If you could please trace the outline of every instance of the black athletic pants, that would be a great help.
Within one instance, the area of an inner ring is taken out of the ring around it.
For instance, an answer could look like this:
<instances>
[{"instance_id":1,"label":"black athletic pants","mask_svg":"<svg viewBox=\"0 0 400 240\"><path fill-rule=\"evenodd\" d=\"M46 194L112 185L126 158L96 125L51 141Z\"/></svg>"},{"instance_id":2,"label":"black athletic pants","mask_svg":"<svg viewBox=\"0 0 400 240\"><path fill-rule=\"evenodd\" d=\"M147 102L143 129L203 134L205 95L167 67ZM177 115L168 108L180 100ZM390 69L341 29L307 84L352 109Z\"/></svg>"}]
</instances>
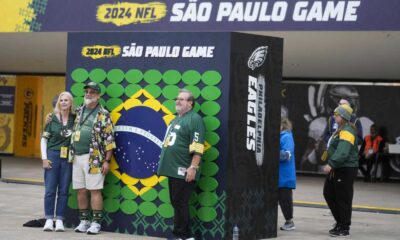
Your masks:
<instances>
[{"instance_id":1,"label":"black athletic pants","mask_svg":"<svg viewBox=\"0 0 400 240\"><path fill-rule=\"evenodd\" d=\"M288 188L279 188L279 204L283 214L286 221L291 220L293 217L293 193L292 189Z\"/></svg>"},{"instance_id":2,"label":"black athletic pants","mask_svg":"<svg viewBox=\"0 0 400 240\"><path fill-rule=\"evenodd\" d=\"M357 172L357 168L337 168L339 169L334 169L327 175L324 186L323 194L326 201L331 211L334 218L339 226L346 230L350 230L352 209L353 192L353 188L354 180L356 176Z\"/></svg>"},{"instance_id":3,"label":"black athletic pants","mask_svg":"<svg viewBox=\"0 0 400 240\"><path fill-rule=\"evenodd\" d=\"M184 180L186 179L181 179L169 177L168 182L169 180L169 186L170 198L172 205L174 208L174 225L173 234L178 238L184 238L182 239L193 237L190 228L189 222L190 218L189 213L189 200L192 192L193 192L195 184L195 180L189 183Z\"/></svg>"}]
</instances>

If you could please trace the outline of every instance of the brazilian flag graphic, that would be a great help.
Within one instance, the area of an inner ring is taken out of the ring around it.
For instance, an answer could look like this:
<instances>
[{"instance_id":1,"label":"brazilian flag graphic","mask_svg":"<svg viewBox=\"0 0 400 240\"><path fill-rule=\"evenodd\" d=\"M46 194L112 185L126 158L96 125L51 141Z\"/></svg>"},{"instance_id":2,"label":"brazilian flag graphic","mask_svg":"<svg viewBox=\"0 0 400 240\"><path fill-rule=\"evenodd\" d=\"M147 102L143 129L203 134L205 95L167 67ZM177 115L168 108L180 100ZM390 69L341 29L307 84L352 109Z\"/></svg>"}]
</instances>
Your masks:
<instances>
[{"instance_id":1,"label":"brazilian flag graphic","mask_svg":"<svg viewBox=\"0 0 400 240\"><path fill-rule=\"evenodd\" d=\"M190 201L190 213L192 220L192 229L196 235L206 237L210 239L222 239L224 235L225 192L219 189L218 175L220 170L217 164L219 153L217 146L220 141L219 129L221 122L218 117L221 107L217 100L221 97L222 92L219 85L222 80L222 76L220 72L211 69L200 72L193 69L182 71L173 68L162 72L156 69L130 69L126 71L115 68L107 71L101 68L88 69L80 67L72 69L70 76L72 80L70 87L76 105L81 105L83 101L85 83L92 81L99 83L101 87L101 104L109 110L115 127L116 147L111 164L111 171L106 177L103 193L104 201L105 218L103 223L103 230L124 233L165 237L170 235L172 231L174 210L170 202L167 178L156 175L162 142L168 125L175 116L175 100L180 88L185 88L193 92L195 99L194 111L198 112L203 118L206 128L206 151L202 158L201 177L193 194ZM77 225L77 192L71 189L68 202L69 212L73 221L71 225Z\"/></svg>"}]
</instances>

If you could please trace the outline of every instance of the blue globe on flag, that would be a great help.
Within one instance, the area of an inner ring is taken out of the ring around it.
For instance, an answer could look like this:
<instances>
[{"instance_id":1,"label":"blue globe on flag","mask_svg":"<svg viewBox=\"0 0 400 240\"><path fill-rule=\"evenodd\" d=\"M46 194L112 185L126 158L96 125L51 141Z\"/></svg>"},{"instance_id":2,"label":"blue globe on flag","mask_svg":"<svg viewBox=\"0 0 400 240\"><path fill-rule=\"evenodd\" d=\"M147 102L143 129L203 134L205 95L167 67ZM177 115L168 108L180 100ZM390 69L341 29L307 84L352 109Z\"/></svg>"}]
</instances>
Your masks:
<instances>
[{"instance_id":1,"label":"blue globe on flag","mask_svg":"<svg viewBox=\"0 0 400 240\"><path fill-rule=\"evenodd\" d=\"M125 173L132 177L140 179L147 178L155 175L157 171L159 158L163 141L167 126L163 119L163 114L149 107L143 106L137 106L125 111L124 110L120 112L121 116L115 124L115 136L117 148L113 151L115 156L121 173Z\"/></svg>"}]
</instances>

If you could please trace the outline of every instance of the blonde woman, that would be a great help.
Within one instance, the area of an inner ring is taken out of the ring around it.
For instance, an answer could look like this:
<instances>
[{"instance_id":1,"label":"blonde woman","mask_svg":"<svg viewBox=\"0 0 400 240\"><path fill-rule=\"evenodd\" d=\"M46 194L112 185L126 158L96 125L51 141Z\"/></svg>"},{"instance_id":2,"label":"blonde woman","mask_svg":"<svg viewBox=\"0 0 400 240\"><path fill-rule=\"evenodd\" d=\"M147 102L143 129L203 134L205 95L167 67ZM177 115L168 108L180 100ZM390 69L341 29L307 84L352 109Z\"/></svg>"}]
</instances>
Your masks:
<instances>
[{"instance_id":1,"label":"blonde woman","mask_svg":"<svg viewBox=\"0 0 400 240\"><path fill-rule=\"evenodd\" d=\"M44 170L45 191L44 204L46 222L43 231L53 231L54 229L53 219L56 219L55 231L64 231L63 221L67 204L69 185L71 181L72 167L71 163L68 162L68 150L75 118L73 104L73 96L68 92L61 92L59 96L53 112L50 117L51 120L47 123L41 139L41 149L42 163Z\"/></svg>"}]
</instances>

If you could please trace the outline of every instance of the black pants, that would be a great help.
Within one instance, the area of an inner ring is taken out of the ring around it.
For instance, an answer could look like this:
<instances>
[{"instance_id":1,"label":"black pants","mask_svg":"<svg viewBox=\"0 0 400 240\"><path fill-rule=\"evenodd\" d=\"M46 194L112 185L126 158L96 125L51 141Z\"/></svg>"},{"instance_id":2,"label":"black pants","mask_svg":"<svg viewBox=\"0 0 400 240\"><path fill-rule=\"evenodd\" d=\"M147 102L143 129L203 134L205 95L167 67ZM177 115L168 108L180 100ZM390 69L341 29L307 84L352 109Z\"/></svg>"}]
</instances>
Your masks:
<instances>
[{"instance_id":1,"label":"black pants","mask_svg":"<svg viewBox=\"0 0 400 240\"><path fill-rule=\"evenodd\" d=\"M376 160L376 154L373 154L371 158L367 160L364 156L360 157L359 162L359 168L363 175L365 180L370 180L371 178L371 170ZM376 167L375 165L375 171L372 173L376 176L379 163L380 163L382 164L381 179L387 181L390 175L390 168L391 170L390 164L390 160L388 156L384 154L380 154L378 158L377 165ZM367 168L365 169L363 165L365 164Z\"/></svg>"},{"instance_id":2,"label":"black pants","mask_svg":"<svg viewBox=\"0 0 400 240\"><path fill-rule=\"evenodd\" d=\"M374 154L368 159L367 159L363 156L362 155L359 159L359 168L363 175L365 180L370 180L371 178L371 170L374 163L375 162L376 154ZM364 164L366 165L366 169L364 168Z\"/></svg>"},{"instance_id":3,"label":"black pants","mask_svg":"<svg viewBox=\"0 0 400 240\"><path fill-rule=\"evenodd\" d=\"M279 188L279 204L283 214L286 221L291 220L293 217L293 193L292 189L288 188Z\"/></svg>"},{"instance_id":4,"label":"black pants","mask_svg":"<svg viewBox=\"0 0 400 240\"><path fill-rule=\"evenodd\" d=\"M182 239L193 237L190 229L189 220L190 219L189 212L189 201L191 194L194 190L195 182L193 181L188 183L183 179L169 177L168 182L169 180L169 186L170 198L172 205L174 208L174 225L173 234L178 238L184 238Z\"/></svg>"},{"instance_id":5,"label":"black pants","mask_svg":"<svg viewBox=\"0 0 400 240\"><path fill-rule=\"evenodd\" d=\"M323 193L325 199L328 205L337 224L344 229L349 230L351 223L352 206L353 194L353 188L354 180L356 176L357 172L357 168L339 168L331 171L328 175L325 181Z\"/></svg>"}]
</instances>

